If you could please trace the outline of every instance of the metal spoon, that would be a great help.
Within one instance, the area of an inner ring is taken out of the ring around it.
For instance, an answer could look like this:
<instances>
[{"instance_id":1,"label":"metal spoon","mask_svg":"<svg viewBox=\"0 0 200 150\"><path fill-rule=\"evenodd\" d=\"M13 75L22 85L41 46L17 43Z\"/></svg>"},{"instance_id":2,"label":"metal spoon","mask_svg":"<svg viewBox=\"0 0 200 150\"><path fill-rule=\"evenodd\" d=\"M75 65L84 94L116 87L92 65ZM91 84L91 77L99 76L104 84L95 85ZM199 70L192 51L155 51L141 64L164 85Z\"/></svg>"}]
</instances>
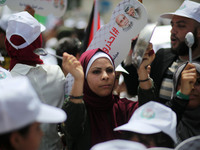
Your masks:
<instances>
[{"instance_id":1,"label":"metal spoon","mask_svg":"<svg viewBox=\"0 0 200 150\"><path fill-rule=\"evenodd\" d=\"M45 56L49 54L57 58L62 60L63 58L63 57L53 54L49 53L43 48L38 48L34 50L34 53L38 55Z\"/></svg>"},{"instance_id":2,"label":"metal spoon","mask_svg":"<svg viewBox=\"0 0 200 150\"><path fill-rule=\"evenodd\" d=\"M191 48L194 43L194 37L192 32L188 32L185 37L185 42L186 44L189 48L189 61L191 64L192 60L192 49Z\"/></svg>"}]
</instances>

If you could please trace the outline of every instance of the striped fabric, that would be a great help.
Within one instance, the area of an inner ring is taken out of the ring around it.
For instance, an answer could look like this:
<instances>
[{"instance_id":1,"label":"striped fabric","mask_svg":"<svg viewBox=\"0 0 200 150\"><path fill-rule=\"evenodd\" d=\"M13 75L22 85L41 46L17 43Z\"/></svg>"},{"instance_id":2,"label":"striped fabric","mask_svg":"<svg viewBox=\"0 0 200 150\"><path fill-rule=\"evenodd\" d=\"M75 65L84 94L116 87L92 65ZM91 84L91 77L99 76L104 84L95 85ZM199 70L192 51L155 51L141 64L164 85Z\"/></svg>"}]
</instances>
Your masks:
<instances>
[{"instance_id":1,"label":"striped fabric","mask_svg":"<svg viewBox=\"0 0 200 150\"><path fill-rule=\"evenodd\" d=\"M179 59L177 59L175 63L174 61L170 67L169 67L167 71L164 75L164 76L161 86L159 97L164 99L169 100L171 99L171 96L173 84L173 74L178 67L179 65L183 63L184 62Z\"/></svg>"}]
</instances>

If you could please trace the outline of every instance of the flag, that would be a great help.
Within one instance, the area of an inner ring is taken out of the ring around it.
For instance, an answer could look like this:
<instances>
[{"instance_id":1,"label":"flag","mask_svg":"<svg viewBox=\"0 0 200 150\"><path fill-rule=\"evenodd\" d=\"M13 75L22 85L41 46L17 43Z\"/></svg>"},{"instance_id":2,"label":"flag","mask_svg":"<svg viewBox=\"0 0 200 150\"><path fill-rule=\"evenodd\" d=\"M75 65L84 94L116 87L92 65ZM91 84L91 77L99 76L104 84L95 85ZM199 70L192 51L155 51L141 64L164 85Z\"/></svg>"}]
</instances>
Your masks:
<instances>
[{"instance_id":1,"label":"flag","mask_svg":"<svg viewBox=\"0 0 200 150\"><path fill-rule=\"evenodd\" d=\"M87 48L91 42L95 34L100 28L100 14L98 8L99 10L98 5L98 0L94 0L93 7L91 12L90 17L88 24L88 25L85 31L85 35L82 46L82 52L86 51Z\"/></svg>"}]
</instances>

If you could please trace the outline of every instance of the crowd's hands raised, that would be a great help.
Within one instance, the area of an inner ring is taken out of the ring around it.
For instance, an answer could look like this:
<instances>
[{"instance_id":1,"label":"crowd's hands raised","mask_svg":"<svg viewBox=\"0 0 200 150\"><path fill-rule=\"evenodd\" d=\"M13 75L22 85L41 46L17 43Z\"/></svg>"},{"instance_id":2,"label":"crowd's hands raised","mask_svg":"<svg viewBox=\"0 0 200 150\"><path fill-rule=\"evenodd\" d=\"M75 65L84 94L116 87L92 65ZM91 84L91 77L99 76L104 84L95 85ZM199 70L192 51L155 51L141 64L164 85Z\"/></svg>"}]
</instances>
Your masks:
<instances>
[{"instance_id":1,"label":"crowd's hands raised","mask_svg":"<svg viewBox=\"0 0 200 150\"><path fill-rule=\"evenodd\" d=\"M143 81L149 78L150 71L151 67L150 65L153 61L155 57L155 54L152 48L153 47L151 43L148 46L148 47L143 57L143 58L142 62L137 71L138 73L139 81ZM148 80L144 82L140 82L139 85L142 89L150 89L152 86L152 82L149 80Z\"/></svg>"},{"instance_id":2,"label":"crowd's hands raised","mask_svg":"<svg viewBox=\"0 0 200 150\"><path fill-rule=\"evenodd\" d=\"M194 65L190 63L188 63L184 69L181 74L180 85L180 92L185 95L189 95L193 88L197 78L197 74L196 70L195 65Z\"/></svg>"}]
</instances>

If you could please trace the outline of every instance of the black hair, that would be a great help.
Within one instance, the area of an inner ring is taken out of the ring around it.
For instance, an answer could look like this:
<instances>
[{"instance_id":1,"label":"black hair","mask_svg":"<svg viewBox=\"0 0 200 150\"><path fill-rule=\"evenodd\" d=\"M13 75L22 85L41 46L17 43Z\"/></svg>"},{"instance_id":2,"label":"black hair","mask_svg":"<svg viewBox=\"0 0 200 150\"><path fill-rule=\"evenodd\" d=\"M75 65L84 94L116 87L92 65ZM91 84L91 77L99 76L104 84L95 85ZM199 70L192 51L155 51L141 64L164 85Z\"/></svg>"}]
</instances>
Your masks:
<instances>
[{"instance_id":1,"label":"black hair","mask_svg":"<svg viewBox=\"0 0 200 150\"><path fill-rule=\"evenodd\" d=\"M134 138L135 138L139 141L136 142L139 142L143 144L147 147L150 147L152 142L155 146L158 147L174 148L175 144L172 138L168 135L163 132L161 132L153 134L141 134L133 132L125 131L123 131L123 139L130 140Z\"/></svg>"},{"instance_id":2,"label":"black hair","mask_svg":"<svg viewBox=\"0 0 200 150\"><path fill-rule=\"evenodd\" d=\"M58 44L55 49L56 49L56 54L60 56L62 56L64 52L68 52L67 53L72 55L76 57L77 54L80 53L81 48L79 47L81 47L81 43L79 39L77 38L72 38L66 37L61 39L60 39L58 43ZM62 60L58 59L57 58L58 64L62 69Z\"/></svg>"},{"instance_id":3,"label":"black hair","mask_svg":"<svg viewBox=\"0 0 200 150\"><path fill-rule=\"evenodd\" d=\"M11 143L10 138L13 133L14 132L18 132L21 136L26 137L32 124L30 124L18 130L16 130L3 134L0 135L0 150L15 150Z\"/></svg>"}]
</instances>

